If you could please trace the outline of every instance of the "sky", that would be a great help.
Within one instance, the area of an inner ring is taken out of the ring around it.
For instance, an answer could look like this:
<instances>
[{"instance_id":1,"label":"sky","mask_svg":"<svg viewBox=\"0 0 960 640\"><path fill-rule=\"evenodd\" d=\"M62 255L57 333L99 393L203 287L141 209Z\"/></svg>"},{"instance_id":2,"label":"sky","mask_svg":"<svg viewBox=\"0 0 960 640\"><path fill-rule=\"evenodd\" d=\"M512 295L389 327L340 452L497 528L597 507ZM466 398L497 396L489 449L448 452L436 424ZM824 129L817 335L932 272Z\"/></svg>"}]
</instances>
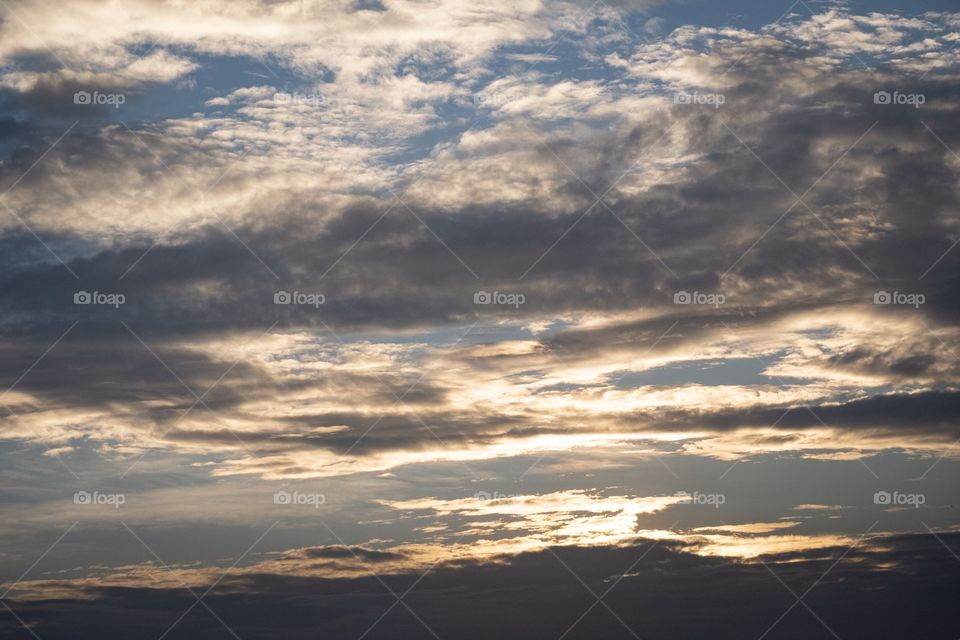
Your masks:
<instances>
[{"instance_id":1,"label":"sky","mask_svg":"<svg viewBox=\"0 0 960 640\"><path fill-rule=\"evenodd\" d=\"M483 0L123 0L0 0L0 638L431 638L958 638L960 567L960 182L960 10L953 1Z\"/></svg>"}]
</instances>

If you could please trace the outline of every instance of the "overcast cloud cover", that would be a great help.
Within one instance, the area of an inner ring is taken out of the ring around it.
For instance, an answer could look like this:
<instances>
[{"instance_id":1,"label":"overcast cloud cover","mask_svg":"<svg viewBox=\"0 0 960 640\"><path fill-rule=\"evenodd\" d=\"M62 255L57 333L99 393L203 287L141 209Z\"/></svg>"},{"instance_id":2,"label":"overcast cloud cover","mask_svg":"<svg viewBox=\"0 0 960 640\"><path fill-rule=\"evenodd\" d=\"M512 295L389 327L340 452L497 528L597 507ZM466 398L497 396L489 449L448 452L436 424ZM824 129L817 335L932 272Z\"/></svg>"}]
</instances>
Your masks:
<instances>
[{"instance_id":1,"label":"overcast cloud cover","mask_svg":"<svg viewBox=\"0 0 960 640\"><path fill-rule=\"evenodd\" d=\"M943 637L960 635L955 612L960 389L960 13L949 3L830 2L572 1L300 1L6 0L0 6L0 418L2 637L316 637L528 637ZM714 620L750 601L738 622L717 631ZM574 625L553 615L594 605L596 610ZM902 606L906 623L885 617Z\"/></svg>"}]
</instances>

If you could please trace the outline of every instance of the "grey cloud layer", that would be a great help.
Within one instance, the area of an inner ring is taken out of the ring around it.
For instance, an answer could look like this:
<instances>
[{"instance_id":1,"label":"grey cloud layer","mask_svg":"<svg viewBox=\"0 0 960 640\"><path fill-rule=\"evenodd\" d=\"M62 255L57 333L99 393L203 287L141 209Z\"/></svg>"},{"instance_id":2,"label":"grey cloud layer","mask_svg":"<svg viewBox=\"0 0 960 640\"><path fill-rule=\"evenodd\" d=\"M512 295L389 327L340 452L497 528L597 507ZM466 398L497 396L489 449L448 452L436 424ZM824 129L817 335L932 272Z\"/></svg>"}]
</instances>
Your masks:
<instances>
[{"instance_id":1,"label":"grey cloud layer","mask_svg":"<svg viewBox=\"0 0 960 640\"><path fill-rule=\"evenodd\" d=\"M81 125L44 157L9 194L9 202L79 277L77 281L10 217L3 239L2 328L10 354L2 373L8 387L76 319L82 324L8 398L18 414L81 408L135 424L180 444L237 441L211 418L177 422L195 399L119 322L125 321L198 395L213 385L235 360L210 346L219 339L254 340L271 326L288 336L302 331L324 346L269 352L268 358L336 362L338 340L403 343L403 335L498 322L514 328L559 320L570 326L541 338L564 362L589 363L616 349L642 353L679 320L677 333L652 349L653 356L687 347L687 358L730 325L744 331L761 330L796 313L842 315L841 306L860 307L861 318L919 318L936 334L888 346L865 334L807 359L899 393L888 399L863 399L844 387L820 393L839 428L910 425L946 439L945 421L955 409L959 250L946 254L957 234L957 157L945 147L960 148L956 75L931 60L929 43L910 49L920 33L942 38L942 22L891 23L888 16L859 17L852 25L836 12L755 33L685 29L610 62L604 80L575 80L559 91L548 75L511 76L489 84L502 96L469 131L475 112L457 114L458 131L407 165L377 151L376 139L324 137L318 112L278 105L269 86L230 96L241 109L132 127ZM307 446L344 450L382 414L389 414L356 451L416 448L434 443L433 428L447 441L475 444L511 435L651 426L657 410L609 409L615 423L584 427L589 409L562 414L551 424L490 405L477 412L450 409L468 384L431 370L404 399L416 416L396 400L418 377L374 367L395 393L366 371L273 369L244 359L203 401L220 415L246 423L243 441L271 452ZM406 76L396 78L398 114L386 115L394 152L416 147L401 131L411 125L419 136L439 121L440 107L468 89ZM531 353L480 357L454 348L458 371L523 383L547 376L550 353L536 346ZM19 147L0 167L0 183L11 186L63 131L37 119L10 138ZM750 425L773 425L780 405L709 408L698 424L726 430L747 416ZM852 53L822 35L840 28L888 37L889 56L862 45L878 69L864 70ZM920 310L868 307L876 290L922 292L927 301ZM728 304L720 310L673 306L678 290L724 291ZM120 309L74 306L76 290L123 292L128 300ZM521 309L474 306L477 290L518 291L527 298ZM323 308L273 305L277 289L323 292ZM873 103L880 89L925 94L924 109ZM723 106L673 104L673 91L722 91ZM259 404L281 395L316 406L290 414L261 412ZM907 421L881 403L914 405L930 398L929 410ZM360 408L351 412L326 402L352 389ZM587 322L592 314L648 315L597 326ZM344 85L334 97L344 105L354 89L362 104L369 88ZM780 427L816 427L796 411ZM102 438L121 438L119 427L98 435ZM798 204L781 180L810 206ZM339 428L317 437L314 428Z\"/></svg>"},{"instance_id":2,"label":"grey cloud layer","mask_svg":"<svg viewBox=\"0 0 960 640\"><path fill-rule=\"evenodd\" d=\"M658 637L710 635L719 638L755 637L775 625L775 637L809 637L827 633L822 624L844 637L913 635L919 629L931 637L945 637L957 627L955 608L951 606L957 572L947 549L931 536L874 537L855 549L837 548L767 555L766 566L693 555L694 545L647 541L619 548L561 548L501 558L499 563L480 565L467 561L438 567L420 580L418 575L385 576L384 583L399 594L416 584L405 601L415 613L392 611L372 632L407 638L429 634L420 621L441 637L484 638L527 638L532 627L553 638L567 631L572 638L653 636ZM242 638L313 637L320 632L351 637L365 632L395 600L376 577L337 580L263 574L228 577L205 600ZM83 601L75 596L60 600L15 602L17 609L44 638L97 638L121 625L131 638L154 638L195 600L185 590L131 587L86 588ZM223 630L216 618L199 610L179 624L172 637L210 636ZM803 609L773 623L796 601L787 588L802 594L812 585L804 601L816 616ZM611 589L603 601L615 614L598 605L581 622L576 619L595 602L587 587L599 595ZM377 571L377 559L359 553L356 562ZM19 632L5 617L3 633L12 638ZM956 534L943 534L944 545L956 545ZM850 560L832 567L841 556Z\"/></svg>"}]
</instances>

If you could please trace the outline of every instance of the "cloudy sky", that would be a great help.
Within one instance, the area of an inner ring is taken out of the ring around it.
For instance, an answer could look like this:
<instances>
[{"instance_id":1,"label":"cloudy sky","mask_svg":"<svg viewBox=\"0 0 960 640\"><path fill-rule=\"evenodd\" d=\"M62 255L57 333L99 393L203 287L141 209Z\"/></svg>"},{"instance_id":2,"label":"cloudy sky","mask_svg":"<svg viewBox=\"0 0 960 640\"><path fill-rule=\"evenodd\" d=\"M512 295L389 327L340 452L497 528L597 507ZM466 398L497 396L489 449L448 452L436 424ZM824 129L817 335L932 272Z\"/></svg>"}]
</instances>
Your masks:
<instances>
[{"instance_id":1,"label":"cloudy sky","mask_svg":"<svg viewBox=\"0 0 960 640\"><path fill-rule=\"evenodd\" d=\"M960 83L960 11L953 0L892 1L462 0L0 0L0 638L145 638L687 638L956 638L960 542Z\"/></svg>"}]
</instances>

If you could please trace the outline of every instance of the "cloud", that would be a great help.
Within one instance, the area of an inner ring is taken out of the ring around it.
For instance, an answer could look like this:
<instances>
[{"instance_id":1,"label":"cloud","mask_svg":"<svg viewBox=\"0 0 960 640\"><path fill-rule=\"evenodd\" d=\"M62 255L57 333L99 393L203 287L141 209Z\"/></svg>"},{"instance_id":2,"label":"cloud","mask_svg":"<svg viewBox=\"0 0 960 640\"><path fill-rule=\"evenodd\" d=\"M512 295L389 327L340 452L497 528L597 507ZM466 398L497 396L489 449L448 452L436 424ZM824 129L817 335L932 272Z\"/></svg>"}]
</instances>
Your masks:
<instances>
[{"instance_id":1,"label":"cloud","mask_svg":"<svg viewBox=\"0 0 960 640\"><path fill-rule=\"evenodd\" d=\"M84 524L4 601L43 640L109 636L104 627L156 639L195 601L186 584L241 637L360 636L381 618L396 637L416 637L428 625L442 637L559 637L631 635L759 637L773 625L788 636L813 637L827 624L840 637L942 635L949 631L949 484L926 474L953 471L960 382L960 249L957 13L857 13L838 7L753 28L682 25L649 13L654 2L269 1L187 2L12 1L0 32L0 387L8 480L2 512L15 549L0 564L16 579L23 550L47 544L37 532L72 521ZM929 492L926 511L877 508L887 533L863 535L877 476ZM90 490L129 492L123 509L99 510L70 500L73 479ZM273 546L242 555L235 538L265 517L277 522ZM189 614L176 624L186 638L222 632L218 618ZM723 521L694 497L722 482L732 498ZM821 619L788 614L794 584L817 587L803 600ZM143 528L170 566L154 562L120 524ZM276 486L310 492L311 506L278 504ZM123 95L123 105L82 105L78 91ZM916 529L920 512L940 537L889 534Z\"/></svg>"},{"instance_id":2,"label":"cloud","mask_svg":"<svg viewBox=\"0 0 960 640\"><path fill-rule=\"evenodd\" d=\"M291 89L270 78L203 95L197 111L140 124L86 122L65 138L45 120L31 119L14 134L20 146L1 167L8 205L79 278L79 282L11 215L4 222L3 336L12 356L4 368L14 436L69 448L77 436L124 447L231 453L211 473L259 473L272 477L378 470L443 458L469 460L524 451L618 438L706 429L725 439L737 426L795 432L792 446L826 438L806 406L861 447L888 447L903 428L926 435L919 449L941 446L957 380L956 282L956 159L944 146L959 141L950 79L926 54L946 41L948 15L909 19L832 11L752 31L687 26L651 43L586 38L572 51L529 59L505 45L569 31L572 7L523 6L523 20L499 4L472 18L461 9L433 7L421 15L400 2L374 13L339 4L325 25L284 5L232 7L217 19L201 11L188 33L170 33L166 5L143 3L124 11L157 17L156 33L135 35L117 19L70 46L101 37L120 50L147 37L164 45L145 57L159 66L116 82L169 82L190 72L159 67L211 64L198 55L252 55L262 45L290 70L320 62L326 70ZM555 75L530 65L572 62L607 47L601 73ZM873 93L882 88L923 92L926 109L874 103ZM720 367L720 376L758 360L753 379L719 385L690 370ZM123 293L123 308L73 305L77 290ZM324 294L323 308L273 304L279 290ZM523 294L523 306L475 305L478 290ZM872 305L878 291L924 295L924 305ZM674 305L681 291L725 295L723 306ZM679 94L724 93L721 108L676 101ZM20 375L77 319L81 323L24 378ZM367 32L387 18L407 20L403 33ZM345 57L330 59L332 29L344 30ZM74 33L79 25L54 21L39 36ZM482 23L467 39L452 37L469 18ZM873 74L855 59L860 53L882 58ZM908 407L925 400L938 410L918 418ZM29 23L50 8L40 3L21 16ZM837 30L866 34L836 44ZM735 446L760 446L754 434ZM893 49L886 58L871 42Z\"/></svg>"},{"instance_id":3,"label":"cloud","mask_svg":"<svg viewBox=\"0 0 960 640\"><path fill-rule=\"evenodd\" d=\"M622 547L560 548L516 554L491 565L468 562L438 566L422 577L417 573L374 577L330 578L260 574L229 575L203 599L217 615L190 615L177 625L177 632L194 635L222 632L221 621L244 638L272 637L280 628L287 638L321 633L363 634L395 601L383 584L399 594L411 589L404 601L416 615L387 614L382 621L394 635L409 637L426 632L424 624L440 636L527 638L532 627L553 638L572 628L571 635L602 633L606 637L630 636L630 632L661 635L676 633L734 638L761 634L796 601L783 585L813 585L827 569L830 579L819 582L803 600L818 616L789 615L774 626L782 633L815 634L826 624L843 638L859 632L908 634L918 625L937 634L952 631L955 620L949 614L950 572L942 570L946 550L930 535L874 537L854 548L838 547L769 555L764 565L697 556L684 543L644 541ZM162 633L195 599L179 585L87 586L72 592L68 583L51 580L37 600L9 600L12 608L44 638L100 638L108 626L146 635ZM717 628L717 611L735 607L739 614ZM589 608L595 600L584 586L604 596L605 607ZM955 534L943 533L945 544L955 544ZM159 580L165 576L163 569L155 569ZM559 614L557 602L567 603ZM835 562L844 553L847 562Z\"/></svg>"}]
</instances>

